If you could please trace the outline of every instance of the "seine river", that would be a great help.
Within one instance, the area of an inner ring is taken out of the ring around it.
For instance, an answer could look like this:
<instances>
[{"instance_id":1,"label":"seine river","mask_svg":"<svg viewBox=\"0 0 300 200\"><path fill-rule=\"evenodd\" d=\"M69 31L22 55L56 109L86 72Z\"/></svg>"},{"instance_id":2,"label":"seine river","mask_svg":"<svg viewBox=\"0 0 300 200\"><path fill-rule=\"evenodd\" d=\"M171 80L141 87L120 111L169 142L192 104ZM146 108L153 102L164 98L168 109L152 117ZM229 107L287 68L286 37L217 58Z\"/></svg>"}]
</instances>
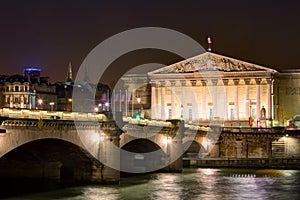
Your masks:
<instances>
[{"instance_id":1,"label":"seine river","mask_svg":"<svg viewBox=\"0 0 300 200\"><path fill-rule=\"evenodd\" d=\"M251 199L255 200L259 199L263 200L270 199L280 199L287 200L300 199L300 170L266 170L232 169L185 169L183 173L159 173L126 178L122 178L120 185L93 185L69 188L48 192L28 194L9 198L9 199L26 200L46 200L50 199L69 200L136 200L140 199L145 200L149 199L158 200L162 199L165 200L169 199L176 200L187 199L185 200L194 199L196 200L201 199Z\"/></svg>"}]
</instances>

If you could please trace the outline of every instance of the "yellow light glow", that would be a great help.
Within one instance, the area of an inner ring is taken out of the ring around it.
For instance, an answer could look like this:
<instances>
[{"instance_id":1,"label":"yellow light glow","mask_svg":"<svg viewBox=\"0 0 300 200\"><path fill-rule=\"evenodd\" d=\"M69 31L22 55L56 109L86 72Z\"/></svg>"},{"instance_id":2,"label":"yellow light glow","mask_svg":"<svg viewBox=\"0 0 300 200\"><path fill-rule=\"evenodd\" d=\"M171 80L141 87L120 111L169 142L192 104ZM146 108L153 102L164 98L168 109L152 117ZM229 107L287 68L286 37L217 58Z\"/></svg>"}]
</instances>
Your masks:
<instances>
[{"instance_id":1,"label":"yellow light glow","mask_svg":"<svg viewBox=\"0 0 300 200\"><path fill-rule=\"evenodd\" d=\"M166 137L164 138L163 139L163 143L166 144L170 144L172 141L170 138Z\"/></svg>"},{"instance_id":2,"label":"yellow light glow","mask_svg":"<svg viewBox=\"0 0 300 200\"><path fill-rule=\"evenodd\" d=\"M42 99L38 99L38 103L41 105L43 102L43 100Z\"/></svg>"}]
</instances>

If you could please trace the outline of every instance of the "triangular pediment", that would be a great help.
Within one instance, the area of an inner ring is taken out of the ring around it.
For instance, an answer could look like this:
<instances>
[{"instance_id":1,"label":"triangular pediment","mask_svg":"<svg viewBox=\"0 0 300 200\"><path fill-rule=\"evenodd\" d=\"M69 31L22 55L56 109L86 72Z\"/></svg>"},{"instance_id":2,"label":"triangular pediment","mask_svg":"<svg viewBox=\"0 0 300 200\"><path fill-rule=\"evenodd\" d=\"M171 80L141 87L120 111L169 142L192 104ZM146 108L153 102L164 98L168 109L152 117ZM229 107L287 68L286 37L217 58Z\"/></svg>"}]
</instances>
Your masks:
<instances>
[{"instance_id":1,"label":"triangular pediment","mask_svg":"<svg viewBox=\"0 0 300 200\"><path fill-rule=\"evenodd\" d=\"M181 61L154 71L150 72L149 75L154 74L161 74L184 73L191 73L207 71L211 71L230 72L243 72L266 71L271 72L275 71L275 70L257 65L232 58L224 56L209 52L207 52L197 56Z\"/></svg>"}]
</instances>

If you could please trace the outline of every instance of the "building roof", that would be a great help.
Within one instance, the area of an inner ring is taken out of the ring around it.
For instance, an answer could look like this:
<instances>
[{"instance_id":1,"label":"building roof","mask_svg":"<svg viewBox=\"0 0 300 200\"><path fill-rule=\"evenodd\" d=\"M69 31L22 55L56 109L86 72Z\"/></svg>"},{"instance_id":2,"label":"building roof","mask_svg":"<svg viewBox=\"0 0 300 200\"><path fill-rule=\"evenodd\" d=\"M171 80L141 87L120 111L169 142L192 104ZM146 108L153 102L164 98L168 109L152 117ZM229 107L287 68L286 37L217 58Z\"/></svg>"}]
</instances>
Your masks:
<instances>
[{"instance_id":1,"label":"building roof","mask_svg":"<svg viewBox=\"0 0 300 200\"><path fill-rule=\"evenodd\" d=\"M21 75L17 74L15 75L13 75L6 78L6 82L14 83L15 82L21 82L19 83L30 82L27 80L29 79Z\"/></svg>"},{"instance_id":2,"label":"building roof","mask_svg":"<svg viewBox=\"0 0 300 200\"><path fill-rule=\"evenodd\" d=\"M191 73L207 71L207 72L211 71L228 72L245 72L249 71L254 72L276 72L276 70L258 65L250 63L236 59L221 55L209 52L204 53L199 55L179 62L173 64L162 68L148 73L149 75L160 74L184 73Z\"/></svg>"}]
</instances>

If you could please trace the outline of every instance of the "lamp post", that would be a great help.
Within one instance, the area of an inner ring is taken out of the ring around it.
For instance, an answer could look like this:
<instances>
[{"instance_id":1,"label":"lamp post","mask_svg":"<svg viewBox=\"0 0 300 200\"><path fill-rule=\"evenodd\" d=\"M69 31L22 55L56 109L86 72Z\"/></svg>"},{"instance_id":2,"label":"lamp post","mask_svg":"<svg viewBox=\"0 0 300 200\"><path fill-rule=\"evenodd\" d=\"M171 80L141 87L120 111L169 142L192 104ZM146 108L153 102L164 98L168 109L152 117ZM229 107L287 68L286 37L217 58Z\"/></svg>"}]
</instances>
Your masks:
<instances>
[{"instance_id":1,"label":"lamp post","mask_svg":"<svg viewBox=\"0 0 300 200\"><path fill-rule=\"evenodd\" d=\"M109 102L107 102L105 103L106 111L109 111Z\"/></svg>"},{"instance_id":2,"label":"lamp post","mask_svg":"<svg viewBox=\"0 0 300 200\"><path fill-rule=\"evenodd\" d=\"M55 104L54 102L50 102L49 104L51 108L51 110L52 112Z\"/></svg>"},{"instance_id":3,"label":"lamp post","mask_svg":"<svg viewBox=\"0 0 300 200\"><path fill-rule=\"evenodd\" d=\"M68 102L66 108L65 107L66 111L71 111L72 109L72 98L68 98Z\"/></svg>"},{"instance_id":4,"label":"lamp post","mask_svg":"<svg viewBox=\"0 0 300 200\"><path fill-rule=\"evenodd\" d=\"M38 103L41 110L42 108L43 100L42 99L38 99Z\"/></svg>"},{"instance_id":5,"label":"lamp post","mask_svg":"<svg viewBox=\"0 0 300 200\"><path fill-rule=\"evenodd\" d=\"M140 109L141 97L137 97L138 107L138 112L140 112Z\"/></svg>"}]
</instances>

